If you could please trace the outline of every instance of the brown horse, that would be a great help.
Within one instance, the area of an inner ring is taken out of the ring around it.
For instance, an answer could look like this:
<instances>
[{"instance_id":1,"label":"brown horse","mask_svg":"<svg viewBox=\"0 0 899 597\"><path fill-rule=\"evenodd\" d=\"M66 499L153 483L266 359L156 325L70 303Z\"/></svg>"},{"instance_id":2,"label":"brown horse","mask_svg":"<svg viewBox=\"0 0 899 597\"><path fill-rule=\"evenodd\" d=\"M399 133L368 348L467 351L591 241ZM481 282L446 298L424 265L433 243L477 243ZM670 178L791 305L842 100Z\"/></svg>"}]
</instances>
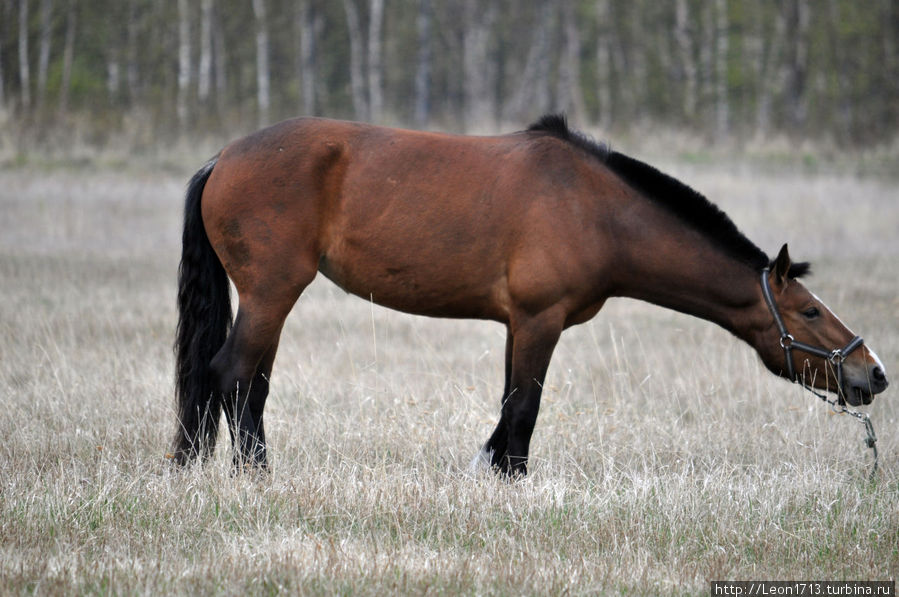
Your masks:
<instances>
[{"instance_id":1,"label":"brown horse","mask_svg":"<svg viewBox=\"0 0 899 597\"><path fill-rule=\"evenodd\" d=\"M747 239L724 213L690 188L651 167L570 131L562 116L545 116L526 131L496 137L474 137L391 129L357 123L308 118L286 121L231 143L192 178L187 193L178 300L180 315L176 341L179 426L174 457L180 464L213 452L222 408L229 423L236 464L266 465L263 411L282 325L296 300L319 271L346 291L391 308L423 316L492 319L507 326L505 379L499 423L476 460L507 474L525 473L529 447L551 354L564 328L592 319L609 296L633 297L715 322L752 346L772 372L817 388L830 389L852 404L868 403L888 385L883 365L835 315L797 280L808 271L808 263L791 263L785 244L774 261ZM240 305L232 325L228 278L236 285Z\"/></svg>"}]
</instances>

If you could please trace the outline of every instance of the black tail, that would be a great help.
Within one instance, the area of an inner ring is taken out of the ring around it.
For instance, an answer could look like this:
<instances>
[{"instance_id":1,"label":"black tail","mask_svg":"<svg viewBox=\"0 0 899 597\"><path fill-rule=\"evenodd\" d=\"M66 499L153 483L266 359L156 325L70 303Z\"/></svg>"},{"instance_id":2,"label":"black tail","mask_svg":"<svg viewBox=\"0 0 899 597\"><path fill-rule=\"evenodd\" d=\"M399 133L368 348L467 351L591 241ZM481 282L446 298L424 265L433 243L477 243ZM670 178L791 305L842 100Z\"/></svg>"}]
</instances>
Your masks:
<instances>
[{"instance_id":1,"label":"black tail","mask_svg":"<svg viewBox=\"0 0 899 597\"><path fill-rule=\"evenodd\" d=\"M181 260L179 268L177 301L179 313L174 350L176 358L176 391L178 422L173 459L183 465L202 454L205 458L212 453L215 447L222 404L221 397L215 387L209 368L210 361L224 343L232 323L232 315L228 277L209 242L201 216L201 199L205 185L216 163L215 157L195 174L188 185L186 196Z\"/></svg>"}]
</instances>

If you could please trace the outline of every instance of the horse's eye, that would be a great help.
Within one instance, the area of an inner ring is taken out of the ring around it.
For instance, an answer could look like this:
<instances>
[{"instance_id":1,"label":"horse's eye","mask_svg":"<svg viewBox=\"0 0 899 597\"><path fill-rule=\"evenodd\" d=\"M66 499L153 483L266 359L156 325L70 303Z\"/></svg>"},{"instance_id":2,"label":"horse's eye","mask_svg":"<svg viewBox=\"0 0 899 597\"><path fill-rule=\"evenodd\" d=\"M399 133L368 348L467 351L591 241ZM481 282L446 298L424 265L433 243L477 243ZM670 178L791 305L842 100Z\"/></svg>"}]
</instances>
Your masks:
<instances>
[{"instance_id":1,"label":"horse's eye","mask_svg":"<svg viewBox=\"0 0 899 597\"><path fill-rule=\"evenodd\" d=\"M819 317L820 313L817 307L812 307L802 312L804 317L810 320L814 319Z\"/></svg>"}]
</instances>

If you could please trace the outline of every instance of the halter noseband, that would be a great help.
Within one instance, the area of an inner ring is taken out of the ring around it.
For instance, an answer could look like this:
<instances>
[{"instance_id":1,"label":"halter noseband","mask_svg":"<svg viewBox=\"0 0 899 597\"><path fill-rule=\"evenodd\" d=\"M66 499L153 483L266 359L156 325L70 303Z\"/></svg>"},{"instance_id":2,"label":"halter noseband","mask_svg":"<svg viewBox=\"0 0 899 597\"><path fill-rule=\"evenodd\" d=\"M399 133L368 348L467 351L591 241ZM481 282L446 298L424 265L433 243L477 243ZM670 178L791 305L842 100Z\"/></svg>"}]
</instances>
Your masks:
<instances>
[{"instance_id":1,"label":"halter noseband","mask_svg":"<svg viewBox=\"0 0 899 597\"><path fill-rule=\"evenodd\" d=\"M843 362L850 353L863 345L863 339L859 336L855 336L845 347L829 350L804 343L796 340L787 330L782 317L775 302L768 278L770 272L770 268L764 268L761 274L761 286L763 295L780 334L780 346L783 347L789 380L797 382L814 392L805 382L798 377L795 370L792 353L793 349L799 350L828 360L835 369L837 380L837 391L840 405L846 404L843 389Z\"/></svg>"}]
</instances>

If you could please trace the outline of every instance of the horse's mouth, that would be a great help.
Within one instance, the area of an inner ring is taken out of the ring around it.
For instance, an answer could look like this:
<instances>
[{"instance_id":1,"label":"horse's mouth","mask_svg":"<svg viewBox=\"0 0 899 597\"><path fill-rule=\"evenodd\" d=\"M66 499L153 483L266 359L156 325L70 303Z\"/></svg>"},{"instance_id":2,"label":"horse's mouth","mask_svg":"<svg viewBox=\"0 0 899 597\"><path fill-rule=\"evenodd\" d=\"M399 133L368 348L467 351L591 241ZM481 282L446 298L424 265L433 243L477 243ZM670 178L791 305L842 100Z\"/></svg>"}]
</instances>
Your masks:
<instances>
[{"instance_id":1,"label":"horse's mouth","mask_svg":"<svg viewBox=\"0 0 899 597\"><path fill-rule=\"evenodd\" d=\"M852 406L868 405L872 403L874 399L874 394L867 389L859 386L850 386L846 392L844 392L846 402L847 402Z\"/></svg>"}]
</instances>

